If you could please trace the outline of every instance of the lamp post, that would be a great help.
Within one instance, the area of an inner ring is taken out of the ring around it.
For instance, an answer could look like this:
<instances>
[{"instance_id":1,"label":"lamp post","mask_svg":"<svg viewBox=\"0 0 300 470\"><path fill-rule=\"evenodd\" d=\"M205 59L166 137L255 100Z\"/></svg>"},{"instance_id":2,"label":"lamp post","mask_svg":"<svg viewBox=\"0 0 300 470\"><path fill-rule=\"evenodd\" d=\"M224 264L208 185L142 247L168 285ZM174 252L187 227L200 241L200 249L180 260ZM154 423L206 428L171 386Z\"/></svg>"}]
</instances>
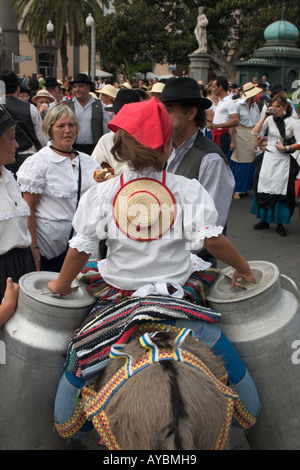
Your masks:
<instances>
[{"instance_id":1,"label":"lamp post","mask_svg":"<svg viewBox=\"0 0 300 470\"><path fill-rule=\"evenodd\" d=\"M1 26L0 25L0 70L2 70L2 52L3 36L2 37L3 30Z\"/></svg>"},{"instance_id":2,"label":"lamp post","mask_svg":"<svg viewBox=\"0 0 300 470\"><path fill-rule=\"evenodd\" d=\"M88 56L88 73L90 78L93 79L95 75L96 71L96 41L95 26L95 22L93 17L91 13L90 12L88 16L86 19L86 25L88 26L89 30L89 35Z\"/></svg>"},{"instance_id":3,"label":"lamp post","mask_svg":"<svg viewBox=\"0 0 300 470\"><path fill-rule=\"evenodd\" d=\"M3 32L1 25L0 27L0 70L2 70L2 30Z\"/></svg>"},{"instance_id":4,"label":"lamp post","mask_svg":"<svg viewBox=\"0 0 300 470\"><path fill-rule=\"evenodd\" d=\"M49 76L52 77L52 34L54 30L54 26L50 19L47 25L47 28L49 40Z\"/></svg>"}]
</instances>

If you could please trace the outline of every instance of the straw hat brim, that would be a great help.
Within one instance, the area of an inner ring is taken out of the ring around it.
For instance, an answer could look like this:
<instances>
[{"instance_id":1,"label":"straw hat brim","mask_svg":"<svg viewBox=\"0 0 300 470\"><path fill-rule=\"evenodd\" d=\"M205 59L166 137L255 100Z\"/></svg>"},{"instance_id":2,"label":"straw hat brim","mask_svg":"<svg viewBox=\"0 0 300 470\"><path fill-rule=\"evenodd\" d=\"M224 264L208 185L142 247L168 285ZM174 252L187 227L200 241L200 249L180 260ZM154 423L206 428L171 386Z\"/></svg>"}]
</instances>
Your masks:
<instances>
[{"instance_id":1,"label":"straw hat brim","mask_svg":"<svg viewBox=\"0 0 300 470\"><path fill-rule=\"evenodd\" d=\"M102 94L109 96L115 99L117 94L117 90L114 86L110 85L106 85L101 89L96 89L95 91L99 94L101 95Z\"/></svg>"},{"instance_id":2,"label":"straw hat brim","mask_svg":"<svg viewBox=\"0 0 300 470\"><path fill-rule=\"evenodd\" d=\"M46 94L48 93L41 92L40 94L38 93L34 96L33 96L31 100L33 103L37 103L35 102L40 98L47 98L52 102L56 101L55 100L55 98L50 94Z\"/></svg>"},{"instance_id":3,"label":"straw hat brim","mask_svg":"<svg viewBox=\"0 0 300 470\"><path fill-rule=\"evenodd\" d=\"M171 229L174 223L176 215L176 201L171 191L163 183L151 178L139 178L125 184L118 192L114 198L113 207L113 216L119 230L129 238L139 241L150 241L160 238Z\"/></svg>"},{"instance_id":4,"label":"straw hat brim","mask_svg":"<svg viewBox=\"0 0 300 470\"><path fill-rule=\"evenodd\" d=\"M252 97L256 96L263 91L262 89L258 87L254 87L253 89L243 92L241 98L244 99L248 99Z\"/></svg>"}]
</instances>

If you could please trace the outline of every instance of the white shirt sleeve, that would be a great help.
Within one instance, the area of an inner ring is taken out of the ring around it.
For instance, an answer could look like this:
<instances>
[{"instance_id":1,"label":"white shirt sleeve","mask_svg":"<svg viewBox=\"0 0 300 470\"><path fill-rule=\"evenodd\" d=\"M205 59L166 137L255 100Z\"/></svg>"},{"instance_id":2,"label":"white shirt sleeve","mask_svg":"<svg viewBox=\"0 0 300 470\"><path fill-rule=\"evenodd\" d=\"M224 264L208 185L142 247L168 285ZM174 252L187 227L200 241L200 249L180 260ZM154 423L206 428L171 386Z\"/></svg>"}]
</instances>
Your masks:
<instances>
[{"instance_id":1,"label":"white shirt sleeve","mask_svg":"<svg viewBox=\"0 0 300 470\"><path fill-rule=\"evenodd\" d=\"M96 160L100 165L105 162L109 164L109 159L111 154L110 151L113 144L113 141L114 133L110 133L104 134L98 141L98 142L95 148L92 153L92 157L96 159Z\"/></svg>"},{"instance_id":2,"label":"white shirt sleeve","mask_svg":"<svg viewBox=\"0 0 300 470\"><path fill-rule=\"evenodd\" d=\"M297 120L291 119L293 120L290 120L291 129L295 138L296 141L299 145L300 143L300 122Z\"/></svg>"},{"instance_id":3,"label":"white shirt sleeve","mask_svg":"<svg viewBox=\"0 0 300 470\"><path fill-rule=\"evenodd\" d=\"M225 226L227 220L235 185L235 180L231 170L229 167L219 155L215 154L207 154L203 159L200 166L198 180L211 196L214 202L218 214L217 225Z\"/></svg>"},{"instance_id":4,"label":"white shirt sleeve","mask_svg":"<svg viewBox=\"0 0 300 470\"><path fill-rule=\"evenodd\" d=\"M108 126L109 121L110 123L111 117L108 111L105 111L105 106L103 102L101 102L103 109L103 134L105 134L111 132Z\"/></svg>"},{"instance_id":5,"label":"white shirt sleeve","mask_svg":"<svg viewBox=\"0 0 300 470\"><path fill-rule=\"evenodd\" d=\"M218 214L214 202L212 198L202 185L201 185L195 180L191 180L191 184L189 184L185 194L185 198L183 216L183 220L184 232L187 239L190 240L190 250L200 250L203 246L203 242L205 238L216 237L223 232L223 227L217 224Z\"/></svg>"},{"instance_id":6,"label":"white shirt sleeve","mask_svg":"<svg viewBox=\"0 0 300 470\"><path fill-rule=\"evenodd\" d=\"M101 165L105 163L115 170L115 175L119 175L123 173L128 169L128 164L124 162L120 162L116 160L111 152L111 148L113 147L115 133L111 132L105 134L99 139L97 144L91 156L96 159L97 162Z\"/></svg>"},{"instance_id":7,"label":"white shirt sleeve","mask_svg":"<svg viewBox=\"0 0 300 470\"><path fill-rule=\"evenodd\" d=\"M76 249L81 252L92 253L98 252L99 240L106 239L107 235L107 217L105 201L99 199L98 191L98 187L94 186L87 191L81 198L76 212L73 219L73 226L76 234L69 243L71 247Z\"/></svg>"},{"instance_id":8,"label":"white shirt sleeve","mask_svg":"<svg viewBox=\"0 0 300 470\"><path fill-rule=\"evenodd\" d=\"M233 114L238 114L238 109L235 102L231 100L229 100L227 101L228 107L228 114L232 115Z\"/></svg>"},{"instance_id":9,"label":"white shirt sleeve","mask_svg":"<svg viewBox=\"0 0 300 470\"><path fill-rule=\"evenodd\" d=\"M45 186L45 176L47 169L45 165L42 157L38 154L34 154L26 159L19 169L17 175L17 179L20 186L22 192L26 192L38 194L42 194Z\"/></svg>"}]
</instances>

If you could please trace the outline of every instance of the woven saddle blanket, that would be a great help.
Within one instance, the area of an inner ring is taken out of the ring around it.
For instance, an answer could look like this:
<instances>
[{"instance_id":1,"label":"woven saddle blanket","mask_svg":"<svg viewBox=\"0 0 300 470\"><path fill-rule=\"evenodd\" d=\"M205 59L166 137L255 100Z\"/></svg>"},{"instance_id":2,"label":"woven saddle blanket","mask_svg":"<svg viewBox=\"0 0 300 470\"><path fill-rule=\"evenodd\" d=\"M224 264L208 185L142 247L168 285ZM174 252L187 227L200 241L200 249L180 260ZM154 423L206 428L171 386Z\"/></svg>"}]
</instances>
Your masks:
<instances>
[{"instance_id":1,"label":"woven saddle blanket","mask_svg":"<svg viewBox=\"0 0 300 470\"><path fill-rule=\"evenodd\" d=\"M65 367L68 372L89 381L96 377L108 363L111 346L117 343L125 343L131 338L138 324L142 322L165 321L184 319L205 321L215 323L220 322L221 314L209 308L189 301L165 296L150 295L145 297L132 297L120 301L97 302L86 319L74 333L68 346Z\"/></svg>"}]
</instances>

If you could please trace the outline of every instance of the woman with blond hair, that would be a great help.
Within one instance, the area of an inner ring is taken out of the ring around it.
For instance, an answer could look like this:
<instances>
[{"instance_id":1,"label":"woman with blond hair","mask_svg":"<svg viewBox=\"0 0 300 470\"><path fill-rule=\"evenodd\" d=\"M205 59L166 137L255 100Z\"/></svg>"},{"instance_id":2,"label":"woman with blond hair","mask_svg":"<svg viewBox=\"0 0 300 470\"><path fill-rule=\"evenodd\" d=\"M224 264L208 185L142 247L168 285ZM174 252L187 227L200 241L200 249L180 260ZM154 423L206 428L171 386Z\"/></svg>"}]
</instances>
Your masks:
<instances>
[{"instance_id":1,"label":"woman with blond hair","mask_svg":"<svg viewBox=\"0 0 300 470\"><path fill-rule=\"evenodd\" d=\"M48 145L27 159L20 168L17 174L18 179L24 199L28 204L31 210L28 226L32 239L31 249L34 256L37 270L59 271L67 251L68 241L72 234L72 220L80 197L94 184L93 173L95 169L101 168L95 159L83 153L75 151L72 147L80 129L76 117L70 108L62 104L48 111L43 122L43 132L50 141Z\"/></svg>"}]
</instances>

